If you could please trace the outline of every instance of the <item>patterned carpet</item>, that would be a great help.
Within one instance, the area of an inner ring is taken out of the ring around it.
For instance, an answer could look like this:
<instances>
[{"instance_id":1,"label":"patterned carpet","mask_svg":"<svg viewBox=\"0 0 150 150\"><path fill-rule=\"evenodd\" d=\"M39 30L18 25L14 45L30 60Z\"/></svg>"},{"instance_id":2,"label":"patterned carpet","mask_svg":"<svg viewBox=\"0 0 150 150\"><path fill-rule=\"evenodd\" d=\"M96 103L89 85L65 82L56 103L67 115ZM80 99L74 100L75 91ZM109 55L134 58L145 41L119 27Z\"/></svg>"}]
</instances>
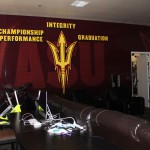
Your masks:
<instances>
[{"instance_id":1,"label":"patterned carpet","mask_svg":"<svg viewBox=\"0 0 150 150\"><path fill-rule=\"evenodd\" d=\"M11 148L11 144L7 144L3 145L0 145L0 150L13 150ZM20 150L19 146L15 145L15 150Z\"/></svg>"},{"instance_id":2,"label":"patterned carpet","mask_svg":"<svg viewBox=\"0 0 150 150\"><path fill-rule=\"evenodd\" d=\"M11 148L10 144L5 144L7 145L0 145L0 150L11 150Z\"/></svg>"}]
</instances>

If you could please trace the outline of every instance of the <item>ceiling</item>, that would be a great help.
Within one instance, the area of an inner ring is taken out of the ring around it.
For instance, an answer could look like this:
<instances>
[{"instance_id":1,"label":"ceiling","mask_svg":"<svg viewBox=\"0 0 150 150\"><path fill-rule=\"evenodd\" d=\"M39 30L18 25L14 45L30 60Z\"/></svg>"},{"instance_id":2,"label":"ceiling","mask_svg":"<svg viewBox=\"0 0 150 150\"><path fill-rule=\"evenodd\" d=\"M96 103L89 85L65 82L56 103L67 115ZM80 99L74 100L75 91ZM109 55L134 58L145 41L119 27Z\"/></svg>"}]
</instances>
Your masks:
<instances>
[{"instance_id":1,"label":"ceiling","mask_svg":"<svg viewBox=\"0 0 150 150\"><path fill-rule=\"evenodd\" d=\"M85 0L91 3L82 8L79 8L70 6L71 3L75 1L76 0L23 0L1 0L0 3L0 14L22 15L25 16L39 16L44 17L63 18L71 19L88 20L99 21L110 22L123 23L132 24L145 25L150 26L150 0Z\"/></svg>"}]
</instances>

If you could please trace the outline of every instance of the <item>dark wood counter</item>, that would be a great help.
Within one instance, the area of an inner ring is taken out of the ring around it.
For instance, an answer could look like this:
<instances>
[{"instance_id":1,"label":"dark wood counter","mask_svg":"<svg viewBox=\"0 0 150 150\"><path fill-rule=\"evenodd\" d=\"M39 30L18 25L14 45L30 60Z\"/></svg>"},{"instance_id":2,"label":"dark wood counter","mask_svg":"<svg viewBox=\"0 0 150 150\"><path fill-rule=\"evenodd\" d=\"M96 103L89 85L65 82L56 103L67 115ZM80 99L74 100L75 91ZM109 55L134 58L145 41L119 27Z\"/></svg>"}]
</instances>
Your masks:
<instances>
[{"instance_id":1,"label":"dark wood counter","mask_svg":"<svg viewBox=\"0 0 150 150\"><path fill-rule=\"evenodd\" d=\"M16 134L17 139L20 144L21 148L24 150L120 150L120 149L113 145L109 143L108 143L99 137L90 137L83 134L77 133L76 132L71 135L52 135L43 127L39 127L35 128L34 126L28 125L24 125L21 119L23 113L16 113L14 114L10 114L10 116L9 116L12 127L14 130ZM34 112L33 115L35 115L36 116Z\"/></svg>"}]
</instances>

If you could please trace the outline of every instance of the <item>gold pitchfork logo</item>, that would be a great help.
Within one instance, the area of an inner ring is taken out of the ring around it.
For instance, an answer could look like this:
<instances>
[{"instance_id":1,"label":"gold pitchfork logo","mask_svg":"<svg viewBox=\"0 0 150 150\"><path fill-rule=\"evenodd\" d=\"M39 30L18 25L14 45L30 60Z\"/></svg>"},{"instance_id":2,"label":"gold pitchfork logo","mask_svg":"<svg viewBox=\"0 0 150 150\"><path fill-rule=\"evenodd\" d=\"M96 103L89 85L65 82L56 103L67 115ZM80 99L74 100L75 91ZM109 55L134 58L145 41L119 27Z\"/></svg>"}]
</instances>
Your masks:
<instances>
[{"instance_id":1,"label":"gold pitchfork logo","mask_svg":"<svg viewBox=\"0 0 150 150\"><path fill-rule=\"evenodd\" d=\"M63 91L63 95L65 92L65 86L68 81L69 72L69 68L71 71L71 61L73 50L76 44L76 41L69 45L69 46L66 50L65 48L67 47L67 43L64 35L62 31L61 31L58 39L57 46L57 47L54 44L49 41L47 41L48 44L52 52L54 60L55 70L56 70L58 75L58 79L62 86ZM56 48L59 47L60 47L60 49Z\"/></svg>"}]
</instances>

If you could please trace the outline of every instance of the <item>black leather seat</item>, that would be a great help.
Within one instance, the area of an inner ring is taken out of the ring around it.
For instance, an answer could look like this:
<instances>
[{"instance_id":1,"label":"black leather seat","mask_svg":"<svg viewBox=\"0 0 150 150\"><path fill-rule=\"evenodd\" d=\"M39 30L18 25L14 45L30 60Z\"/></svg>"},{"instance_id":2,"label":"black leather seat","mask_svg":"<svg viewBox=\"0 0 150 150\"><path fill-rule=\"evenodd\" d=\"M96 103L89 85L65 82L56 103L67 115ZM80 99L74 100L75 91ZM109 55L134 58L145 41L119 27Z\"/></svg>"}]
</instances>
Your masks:
<instances>
[{"instance_id":1,"label":"black leather seat","mask_svg":"<svg viewBox=\"0 0 150 150\"><path fill-rule=\"evenodd\" d=\"M140 115L144 114L144 105L145 101L143 97L132 97L130 91L128 89L120 87L111 88L106 90L104 96L103 100L101 101L100 102L100 106L104 108L112 110L116 110L127 114L136 115Z\"/></svg>"},{"instance_id":2,"label":"black leather seat","mask_svg":"<svg viewBox=\"0 0 150 150\"><path fill-rule=\"evenodd\" d=\"M97 107L98 102L97 104L97 102L98 100L94 98L94 97L91 93L86 90L81 90L83 89L79 90L76 90L71 92L71 97L70 95L71 98L70 99L75 102L82 103L87 105L91 105L95 107Z\"/></svg>"},{"instance_id":3,"label":"black leather seat","mask_svg":"<svg viewBox=\"0 0 150 150\"><path fill-rule=\"evenodd\" d=\"M144 114L145 102L144 98L142 97L133 97L129 99L128 104L128 114L135 115L140 115Z\"/></svg>"}]
</instances>

